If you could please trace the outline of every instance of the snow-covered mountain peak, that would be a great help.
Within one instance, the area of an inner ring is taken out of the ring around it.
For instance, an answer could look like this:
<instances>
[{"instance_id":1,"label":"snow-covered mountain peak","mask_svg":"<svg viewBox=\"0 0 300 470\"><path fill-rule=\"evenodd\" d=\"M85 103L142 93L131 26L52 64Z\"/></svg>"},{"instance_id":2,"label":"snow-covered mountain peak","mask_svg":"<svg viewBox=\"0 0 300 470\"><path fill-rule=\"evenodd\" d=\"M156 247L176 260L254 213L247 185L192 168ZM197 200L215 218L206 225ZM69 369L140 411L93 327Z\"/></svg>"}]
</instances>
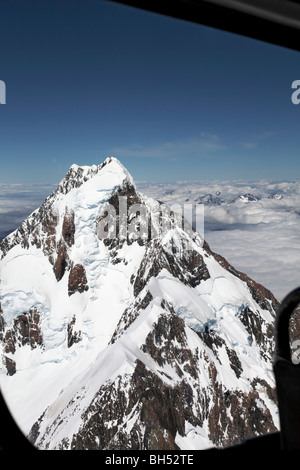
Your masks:
<instances>
[{"instance_id":1,"label":"snow-covered mountain peak","mask_svg":"<svg viewBox=\"0 0 300 470\"><path fill-rule=\"evenodd\" d=\"M214 253L200 235L183 222L182 216L163 209L162 204L138 192L130 174L117 159L110 157L100 165L86 166L72 165L58 187L21 226L1 243L0 320L1 386L22 429L40 449L200 449L214 445L223 446L251 436L275 430L278 421L272 372L273 324L277 302L272 293L232 267L223 257Z\"/></svg>"},{"instance_id":2,"label":"snow-covered mountain peak","mask_svg":"<svg viewBox=\"0 0 300 470\"><path fill-rule=\"evenodd\" d=\"M104 173L107 179L106 186L107 188L110 183L112 185L117 183L122 184L126 178L130 184L134 185L133 178L127 170L117 158L113 157L108 157L101 164L97 165L94 164L90 166L81 166L76 164L72 164L63 179L62 179L54 193L60 193L67 194L71 189L79 187L88 181L98 176L103 177ZM103 181L99 182L99 189L103 189Z\"/></svg>"},{"instance_id":3,"label":"snow-covered mountain peak","mask_svg":"<svg viewBox=\"0 0 300 470\"><path fill-rule=\"evenodd\" d=\"M36 209L22 224L19 228L6 237L0 244L0 258L4 256L11 248L18 244L22 246L33 245L44 245L45 251L51 254L53 243L58 244L60 235L56 232L68 225L67 220L74 226L72 230L76 229L75 224L79 229L96 231L96 222L103 212L104 208L114 193L127 196L132 198L132 194L139 195L138 191L131 175L117 158L109 157L102 163L98 165L87 166L71 165L65 176L60 182L55 190L47 198L40 208Z\"/></svg>"}]
</instances>

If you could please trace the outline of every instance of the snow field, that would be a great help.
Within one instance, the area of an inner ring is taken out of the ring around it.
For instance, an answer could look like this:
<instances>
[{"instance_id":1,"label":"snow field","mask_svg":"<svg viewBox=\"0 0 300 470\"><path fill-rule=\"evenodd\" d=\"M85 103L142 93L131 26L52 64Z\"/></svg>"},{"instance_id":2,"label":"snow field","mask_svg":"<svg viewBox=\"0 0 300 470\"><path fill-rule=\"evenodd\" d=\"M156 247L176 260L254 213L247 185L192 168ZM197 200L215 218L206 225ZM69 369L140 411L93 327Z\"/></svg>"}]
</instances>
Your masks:
<instances>
[{"instance_id":1,"label":"snow field","mask_svg":"<svg viewBox=\"0 0 300 470\"><path fill-rule=\"evenodd\" d=\"M115 160L96 173L97 167L92 167L93 176L78 188L74 187L66 194L56 194L53 208L60 217L57 232L57 243L61 238L62 224L66 209L75 213L75 244L67 250L71 263L84 265L89 290L68 296L68 274L57 283L51 263L35 246L24 250L17 245L9 251L1 264L0 296L5 321L9 326L17 316L36 305L42 315L42 331L45 345L43 349L18 348L14 357L17 363L17 373L9 378L3 369L0 376L1 388L17 421L26 434L45 410L45 417L41 425L41 435L57 420L63 423L59 426L52 426L48 439L53 449L65 438L78 431L82 423L82 413L91 403L102 385L133 374L137 358L170 387L182 380L170 363L159 367L155 360L141 349L155 322L168 311L161 306L162 299L169 302L184 321L188 349L198 358L197 381L186 373L186 378L195 393L198 380L202 387L212 387L208 368L210 361L216 367L218 380L229 390L250 391L250 381L257 377L273 383L272 367L269 362L263 360L257 345L249 342L249 336L238 315L247 306L268 322L272 320L271 314L261 309L253 299L245 282L224 270L214 258L206 254L200 236L193 241L182 229L171 230L160 240L166 250L176 247L179 254L190 248L201 253L211 277L193 288L180 282L165 269L150 279L140 297L149 290L154 298L145 309L140 309L138 316L113 344L108 344L125 309L135 300L130 279L140 265L146 249L136 243L123 245L117 253L122 262L112 264L108 249L96 235L96 224L104 204L129 175ZM176 436L178 446L184 449L207 447L211 445L207 437L207 422L201 429L186 423L186 436ZM195 331L205 332L207 328L216 332L225 343L215 354L199 337ZM75 317L74 331L81 332L81 341L67 348L67 325ZM226 346L236 352L242 366L242 376L237 378L231 366ZM261 386L261 407L268 405L275 419L277 412ZM136 416L133 410L127 427L133 426ZM83 176L88 178L92 170L83 166ZM157 208L156 203L147 198L148 208ZM72 170L79 171L75 164Z\"/></svg>"}]
</instances>

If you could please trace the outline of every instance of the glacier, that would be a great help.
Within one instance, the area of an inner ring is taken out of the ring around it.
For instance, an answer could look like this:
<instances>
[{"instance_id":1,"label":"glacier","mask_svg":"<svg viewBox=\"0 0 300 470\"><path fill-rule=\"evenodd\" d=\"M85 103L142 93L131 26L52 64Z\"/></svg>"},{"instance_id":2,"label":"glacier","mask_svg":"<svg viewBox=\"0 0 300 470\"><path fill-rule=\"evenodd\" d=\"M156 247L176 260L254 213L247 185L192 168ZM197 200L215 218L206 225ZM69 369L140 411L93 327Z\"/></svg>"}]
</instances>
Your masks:
<instances>
[{"instance_id":1,"label":"glacier","mask_svg":"<svg viewBox=\"0 0 300 470\"><path fill-rule=\"evenodd\" d=\"M1 355L0 386L13 416L25 435L40 449L199 449L228 446L245 438L277 430L279 425L272 365L273 346L273 325L278 302L270 291L235 269L222 256L214 254L199 232L183 230L180 216L170 215L170 228L167 232L145 240L123 239L99 239L97 225L109 203L116 205L117 196L126 196L130 206L143 203L147 214L155 220L161 207L159 202L142 194L137 188L130 174L116 158L109 157L100 165L84 166L72 165L54 192L18 228L0 243L0 347Z\"/></svg>"}]
</instances>

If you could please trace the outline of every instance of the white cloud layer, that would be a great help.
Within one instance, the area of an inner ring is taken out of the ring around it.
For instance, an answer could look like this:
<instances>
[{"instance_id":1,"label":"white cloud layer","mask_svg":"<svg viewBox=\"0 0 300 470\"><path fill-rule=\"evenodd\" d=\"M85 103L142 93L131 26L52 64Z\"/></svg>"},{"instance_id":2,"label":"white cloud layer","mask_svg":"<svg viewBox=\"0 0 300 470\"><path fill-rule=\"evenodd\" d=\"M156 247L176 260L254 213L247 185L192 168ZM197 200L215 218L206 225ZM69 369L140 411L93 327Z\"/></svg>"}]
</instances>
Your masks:
<instances>
[{"instance_id":1,"label":"white cloud layer","mask_svg":"<svg viewBox=\"0 0 300 470\"><path fill-rule=\"evenodd\" d=\"M172 185L150 185L141 187L142 191L170 204L182 203L204 204L204 235L212 250L222 255L236 268L242 271L271 290L276 297L280 300L293 289L300 285L300 182L269 182L264 180L256 182L239 181L187 182L182 181Z\"/></svg>"},{"instance_id":2,"label":"white cloud layer","mask_svg":"<svg viewBox=\"0 0 300 470\"><path fill-rule=\"evenodd\" d=\"M22 223L24 219L40 206L48 195L53 191L54 187L50 185L37 185L33 184L29 185L15 184L0 184L0 240L9 233L15 230Z\"/></svg>"}]
</instances>

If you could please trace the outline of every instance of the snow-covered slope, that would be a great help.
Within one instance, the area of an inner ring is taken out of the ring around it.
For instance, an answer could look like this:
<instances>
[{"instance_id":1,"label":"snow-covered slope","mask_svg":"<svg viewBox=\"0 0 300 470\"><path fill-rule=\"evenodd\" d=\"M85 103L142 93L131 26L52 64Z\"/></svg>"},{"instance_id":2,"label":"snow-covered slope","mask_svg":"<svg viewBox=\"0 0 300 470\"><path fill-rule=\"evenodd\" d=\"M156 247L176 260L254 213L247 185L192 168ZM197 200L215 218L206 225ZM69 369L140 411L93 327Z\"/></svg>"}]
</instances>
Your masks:
<instances>
[{"instance_id":1,"label":"snow-covered slope","mask_svg":"<svg viewBox=\"0 0 300 470\"><path fill-rule=\"evenodd\" d=\"M222 257L213 253L201 236L183 223L180 216L166 212L160 203L141 194L126 169L113 157L98 166L86 167L72 166L56 190L21 226L1 243L0 330L2 365L0 379L1 389L15 418L23 431L37 447L53 449L194 449L229 445L254 435L264 434L277 429L278 421L272 367L274 315L278 304L271 292L236 270ZM114 207L116 236L100 237L99 224L108 219L109 209ZM128 207L129 236L123 238L121 205L125 200ZM139 225L140 232L131 229Z\"/></svg>"}]
</instances>

